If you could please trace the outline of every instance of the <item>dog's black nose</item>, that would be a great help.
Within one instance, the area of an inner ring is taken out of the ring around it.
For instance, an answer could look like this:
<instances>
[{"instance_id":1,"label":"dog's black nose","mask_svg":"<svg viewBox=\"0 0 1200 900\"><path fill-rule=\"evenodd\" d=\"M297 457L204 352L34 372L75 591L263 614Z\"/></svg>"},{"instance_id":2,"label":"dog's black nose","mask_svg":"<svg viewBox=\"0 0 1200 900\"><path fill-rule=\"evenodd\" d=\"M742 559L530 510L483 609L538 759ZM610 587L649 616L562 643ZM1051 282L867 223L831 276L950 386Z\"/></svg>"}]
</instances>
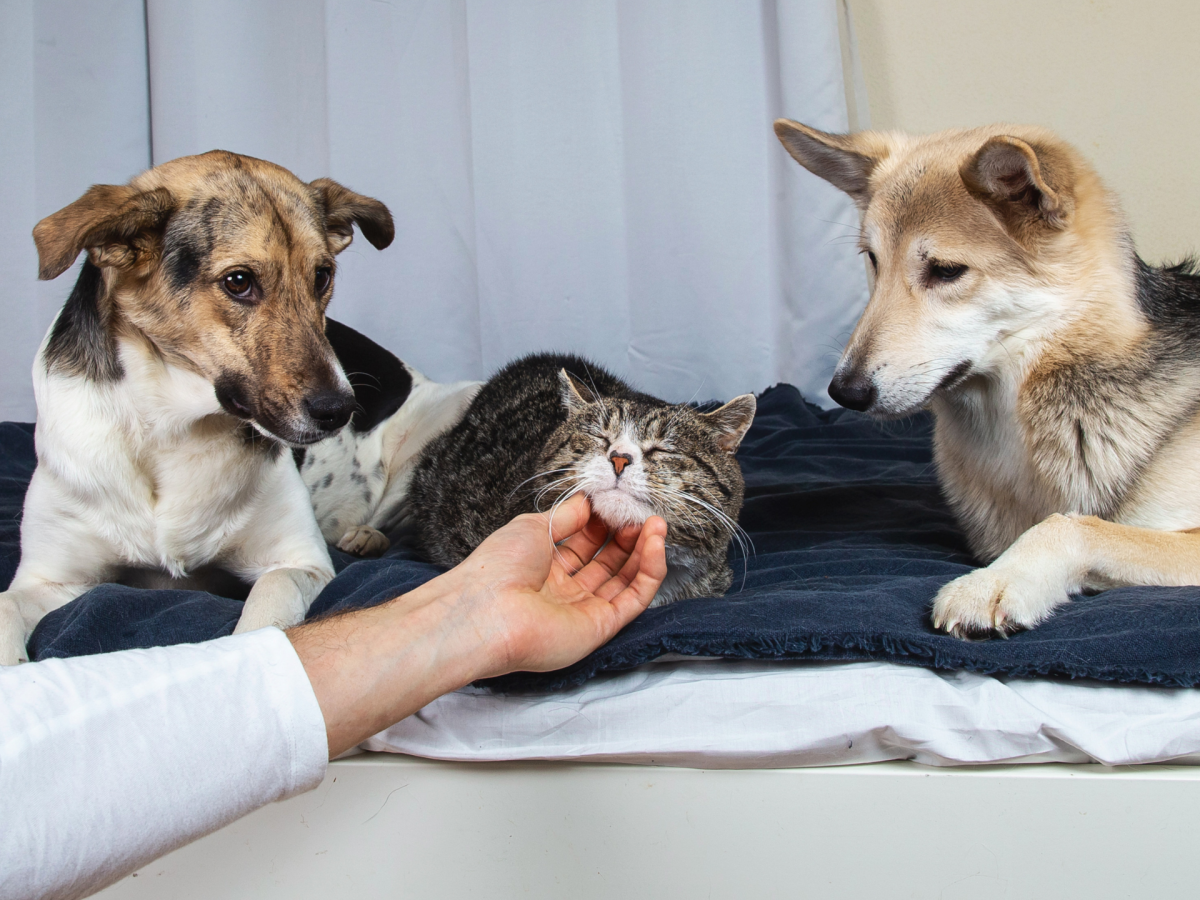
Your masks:
<instances>
[{"instance_id":1,"label":"dog's black nose","mask_svg":"<svg viewBox=\"0 0 1200 900\"><path fill-rule=\"evenodd\" d=\"M859 411L866 411L874 404L876 397L875 386L870 378L852 371L847 375L836 373L827 390L831 398L840 405L848 409Z\"/></svg>"},{"instance_id":2,"label":"dog's black nose","mask_svg":"<svg viewBox=\"0 0 1200 900\"><path fill-rule=\"evenodd\" d=\"M326 390L311 395L304 400L304 409L316 425L323 430L331 432L338 430L349 421L354 410L355 402L353 394L334 390Z\"/></svg>"}]
</instances>

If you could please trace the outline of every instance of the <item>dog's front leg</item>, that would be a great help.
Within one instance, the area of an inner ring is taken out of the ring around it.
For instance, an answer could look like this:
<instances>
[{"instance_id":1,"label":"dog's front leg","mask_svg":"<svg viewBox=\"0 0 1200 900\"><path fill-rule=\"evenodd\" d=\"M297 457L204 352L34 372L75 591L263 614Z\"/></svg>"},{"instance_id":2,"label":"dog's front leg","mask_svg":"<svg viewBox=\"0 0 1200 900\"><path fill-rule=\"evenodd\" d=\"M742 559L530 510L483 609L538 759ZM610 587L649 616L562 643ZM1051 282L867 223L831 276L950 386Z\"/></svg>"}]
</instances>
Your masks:
<instances>
[{"instance_id":1,"label":"dog's front leg","mask_svg":"<svg viewBox=\"0 0 1200 900\"><path fill-rule=\"evenodd\" d=\"M934 626L962 638L1001 636L1036 626L1074 594L1084 589L1137 585L1183 586L1200 584L1200 535L1195 532L1169 532L1124 525L1089 516L1055 514L1027 531L990 565L950 582L936 595L932 615Z\"/></svg>"},{"instance_id":2,"label":"dog's front leg","mask_svg":"<svg viewBox=\"0 0 1200 900\"><path fill-rule=\"evenodd\" d=\"M304 618L311 603L332 578L332 572L297 568L280 568L267 571L256 580L246 600L242 613L234 630L235 634L247 632L270 626L286 629L300 623Z\"/></svg>"},{"instance_id":3,"label":"dog's front leg","mask_svg":"<svg viewBox=\"0 0 1200 900\"><path fill-rule=\"evenodd\" d=\"M28 661L27 642L38 622L49 612L69 602L89 589L87 585L68 585L52 583L33 583L0 593L0 665L9 666Z\"/></svg>"}]
</instances>

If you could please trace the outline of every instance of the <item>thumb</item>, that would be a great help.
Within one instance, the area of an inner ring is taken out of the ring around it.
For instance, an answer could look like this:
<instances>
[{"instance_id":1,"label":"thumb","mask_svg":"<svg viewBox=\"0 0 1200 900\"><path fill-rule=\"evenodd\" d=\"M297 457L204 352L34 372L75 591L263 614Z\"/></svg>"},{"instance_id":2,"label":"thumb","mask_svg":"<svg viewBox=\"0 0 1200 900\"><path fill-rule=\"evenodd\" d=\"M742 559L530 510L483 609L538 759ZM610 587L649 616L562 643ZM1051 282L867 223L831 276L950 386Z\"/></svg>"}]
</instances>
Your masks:
<instances>
[{"instance_id":1,"label":"thumb","mask_svg":"<svg viewBox=\"0 0 1200 900\"><path fill-rule=\"evenodd\" d=\"M582 530L587 524L591 517L590 505L585 495L581 493L577 493L563 503L552 509L549 513L543 514L549 518L550 530L553 541L557 543Z\"/></svg>"}]
</instances>

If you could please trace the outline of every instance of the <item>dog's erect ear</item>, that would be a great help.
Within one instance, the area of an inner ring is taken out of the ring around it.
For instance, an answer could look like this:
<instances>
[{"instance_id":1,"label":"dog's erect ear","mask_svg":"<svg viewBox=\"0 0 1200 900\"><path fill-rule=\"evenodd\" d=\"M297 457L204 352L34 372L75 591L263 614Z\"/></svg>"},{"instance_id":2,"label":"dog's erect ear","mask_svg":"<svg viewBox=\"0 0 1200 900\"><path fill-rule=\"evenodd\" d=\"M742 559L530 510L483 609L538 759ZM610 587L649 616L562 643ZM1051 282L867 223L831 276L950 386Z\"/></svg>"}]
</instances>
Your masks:
<instances>
[{"instance_id":1,"label":"dog's erect ear","mask_svg":"<svg viewBox=\"0 0 1200 900\"><path fill-rule=\"evenodd\" d=\"M563 404L571 413L585 408L590 402L587 398L595 395L590 387L583 383L575 376L570 373L565 369L559 369L560 393Z\"/></svg>"},{"instance_id":2,"label":"dog's erect ear","mask_svg":"<svg viewBox=\"0 0 1200 900\"><path fill-rule=\"evenodd\" d=\"M1056 229L1066 226L1074 206L1071 188L1072 171L1068 161L1045 149L1037 149L1026 141L1010 136L997 136L989 139L961 168L960 173L967 188L997 210L1010 228L1024 226L1034 219Z\"/></svg>"},{"instance_id":3,"label":"dog's erect ear","mask_svg":"<svg viewBox=\"0 0 1200 900\"><path fill-rule=\"evenodd\" d=\"M69 268L82 250L86 249L92 262L99 267L129 268L155 251L159 234L174 209L174 201L169 191L163 188L143 192L128 186L94 185L77 201L40 221L32 231L39 255L39 279L53 279Z\"/></svg>"},{"instance_id":4,"label":"dog's erect ear","mask_svg":"<svg viewBox=\"0 0 1200 900\"><path fill-rule=\"evenodd\" d=\"M375 247L381 250L389 246L395 235L393 219L388 209L382 202L356 193L328 178L319 178L310 183L324 207L326 228L330 244L335 254L339 253L349 245L353 238L353 225L357 224L365 238Z\"/></svg>"},{"instance_id":5,"label":"dog's erect ear","mask_svg":"<svg viewBox=\"0 0 1200 900\"><path fill-rule=\"evenodd\" d=\"M744 394L735 398L716 410L701 415L713 427L719 431L718 445L722 450L732 453L737 451L756 414L756 400L753 394Z\"/></svg>"},{"instance_id":6,"label":"dog's erect ear","mask_svg":"<svg viewBox=\"0 0 1200 900\"><path fill-rule=\"evenodd\" d=\"M787 119L777 119L774 124L775 133L789 154L804 167L848 194L860 208L866 209L870 198L869 178L873 169L888 153L887 145L878 134L867 132L843 135L827 133Z\"/></svg>"}]
</instances>

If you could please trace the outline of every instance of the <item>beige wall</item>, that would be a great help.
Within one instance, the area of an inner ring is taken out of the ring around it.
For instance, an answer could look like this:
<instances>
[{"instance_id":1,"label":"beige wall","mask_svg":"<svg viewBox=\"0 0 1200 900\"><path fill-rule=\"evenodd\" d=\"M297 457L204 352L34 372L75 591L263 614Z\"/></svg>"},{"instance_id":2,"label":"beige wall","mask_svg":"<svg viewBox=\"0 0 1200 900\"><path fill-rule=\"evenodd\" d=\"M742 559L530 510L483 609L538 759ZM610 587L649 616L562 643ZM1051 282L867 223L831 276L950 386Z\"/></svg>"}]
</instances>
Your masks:
<instances>
[{"instance_id":1,"label":"beige wall","mask_svg":"<svg viewBox=\"0 0 1200 900\"><path fill-rule=\"evenodd\" d=\"M995 121L1024 121L1048 126L1080 147L1123 201L1139 251L1152 262L1200 251L1200 2L1188 0L847 0L857 40L873 127L923 132Z\"/></svg>"}]
</instances>

